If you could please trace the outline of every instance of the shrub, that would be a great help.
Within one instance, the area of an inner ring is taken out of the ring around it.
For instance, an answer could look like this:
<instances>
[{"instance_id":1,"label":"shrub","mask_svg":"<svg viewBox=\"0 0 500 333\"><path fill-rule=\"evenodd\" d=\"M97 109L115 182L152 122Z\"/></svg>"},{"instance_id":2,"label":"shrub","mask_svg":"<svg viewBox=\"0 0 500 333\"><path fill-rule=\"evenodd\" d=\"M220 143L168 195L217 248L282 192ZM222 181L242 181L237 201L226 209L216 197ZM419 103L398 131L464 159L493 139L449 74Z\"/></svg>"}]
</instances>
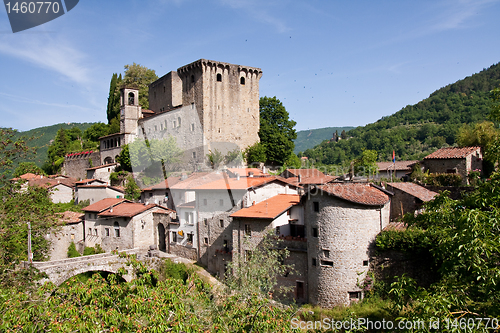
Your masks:
<instances>
[{"instance_id":1,"label":"shrub","mask_svg":"<svg viewBox=\"0 0 500 333\"><path fill-rule=\"evenodd\" d=\"M462 178L459 174L445 173L439 173L435 174L433 173L426 177L426 182L428 185L441 186L452 186L457 187L461 185L462 183Z\"/></svg>"},{"instance_id":2,"label":"shrub","mask_svg":"<svg viewBox=\"0 0 500 333\"><path fill-rule=\"evenodd\" d=\"M76 249L74 242L71 242L71 243L68 248L67 254L68 258L80 257L81 255Z\"/></svg>"}]
</instances>

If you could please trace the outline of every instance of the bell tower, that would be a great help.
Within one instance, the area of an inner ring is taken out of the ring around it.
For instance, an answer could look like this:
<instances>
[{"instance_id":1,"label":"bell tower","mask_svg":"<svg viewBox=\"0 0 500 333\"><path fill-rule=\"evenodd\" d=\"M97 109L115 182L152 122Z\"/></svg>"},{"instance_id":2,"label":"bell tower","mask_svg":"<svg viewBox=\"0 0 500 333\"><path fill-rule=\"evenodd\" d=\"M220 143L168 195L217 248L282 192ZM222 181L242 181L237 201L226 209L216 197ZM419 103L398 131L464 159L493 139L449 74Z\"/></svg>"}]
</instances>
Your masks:
<instances>
[{"instance_id":1,"label":"bell tower","mask_svg":"<svg viewBox=\"0 0 500 333\"><path fill-rule=\"evenodd\" d=\"M136 88L128 87L124 87L120 89L120 132L124 134L125 144L127 144L134 140L137 136L138 120L141 118L142 114L141 106L139 104L139 90Z\"/></svg>"}]
</instances>

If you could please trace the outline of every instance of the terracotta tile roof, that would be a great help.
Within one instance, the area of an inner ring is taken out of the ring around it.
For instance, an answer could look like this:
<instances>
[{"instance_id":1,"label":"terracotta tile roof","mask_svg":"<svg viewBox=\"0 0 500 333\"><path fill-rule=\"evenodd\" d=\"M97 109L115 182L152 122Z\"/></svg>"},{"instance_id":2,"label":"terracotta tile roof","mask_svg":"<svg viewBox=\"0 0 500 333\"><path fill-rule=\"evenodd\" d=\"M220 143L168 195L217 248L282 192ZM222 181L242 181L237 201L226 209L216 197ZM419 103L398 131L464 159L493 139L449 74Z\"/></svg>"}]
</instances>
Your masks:
<instances>
[{"instance_id":1,"label":"terracotta tile roof","mask_svg":"<svg viewBox=\"0 0 500 333\"><path fill-rule=\"evenodd\" d=\"M253 175L254 176L269 176L269 174L261 172L263 171L257 168L228 168L227 170L233 175L231 176L236 176L236 174L237 172L240 176L249 177L251 172Z\"/></svg>"},{"instance_id":2,"label":"terracotta tile roof","mask_svg":"<svg viewBox=\"0 0 500 333\"><path fill-rule=\"evenodd\" d=\"M383 230L385 231L390 230L399 231L403 231L407 229L407 225L403 222L390 222Z\"/></svg>"},{"instance_id":3,"label":"terracotta tile roof","mask_svg":"<svg viewBox=\"0 0 500 333\"><path fill-rule=\"evenodd\" d=\"M63 185L68 187L73 188L72 182L70 180L62 179L57 179L45 178L41 179L35 178L36 179L32 179L28 180L28 181L29 186L38 186L42 187L49 188L59 185Z\"/></svg>"},{"instance_id":4,"label":"terracotta tile roof","mask_svg":"<svg viewBox=\"0 0 500 333\"><path fill-rule=\"evenodd\" d=\"M161 207L155 204L146 205L139 203L126 202L122 202L109 208L102 212L98 214L98 216L105 217L132 217L139 214L152 208L157 207L161 209Z\"/></svg>"},{"instance_id":5,"label":"terracotta tile roof","mask_svg":"<svg viewBox=\"0 0 500 333\"><path fill-rule=\"evenodd\" d=\"M278 181L284 183L297 187L296 183L287 179L277 176L270 176L268 177L240 177L240 179L227 177L227 179L221 178L217 180L198 186L193 189L198 190L246 190L252 188L259 187L263 185L274 181Z\"/></svg>"},{"instance_id":6,"label":"terracotta tile roof","mask_svg":"<svg viewBox=\"0 0 500 333\"><path fill-rule=\"evenodd\" d=\"M464 158L480 149L477 145L473 147L450 147L442 148L431 154L423 158L425 159L457 159Z\"/></svg>"},{"instance_id":7,"label":"terracotta tile roof","mask_svg":"<svg viewBox=\"0 0 500 333\"><path fill-rule=\"evenodd\" d=\"M88 171L91 170L96 170L101 168L105 168L113 166L115 166L118 164L116 163L111 163L103 165L102 165L90 168L85 169Z\"/></svg>"},{"instance_id":8,"label":"terracotta tile roof","mask_svg":"<svg viewBox=\"0 0 500 333\"><path fill-rule=\"evenodd\" d=\"M223 179L223 173L207 172L197 172L191 174L184 180L182 180L173 185L170 186L171 189L192 189L199 186L218 180Z\"/></svg>"},{"instance_id":9,"label":"terracotta tile roof","mask_svg":"<svg viewBox=\"0 0 500 333\"><path fill-rule=\"evenodd\" d=\"M179 176L172 176L159 183L142 189L142 191L160 190L164 190L167 189L181 181L181 177Z\"/></svg>"},{"instance_id":10,"label":"terracotta tile roof","mask_svg":"<svg viewBox=\"0 0 500 333\"><path fill-rule=\"evenodd\" d=\"M310 185L315 184L313 185L325 184L329 183L340 177L335 177L327 175L324 176L314 177L306 177L302 178L300 184L303 185Z\"/></svg>"},{"instance_id":11,"label":"terracotta tile roof","mask_svg":"<svg viewBox=\"0 0 500 333\"><path fill-rule=\"evenodd\" d=\"M256 218L267 219L274 219L282 214L286 211L291 207L300 203L300 195L294 195L280 194L273 197L250 207L244 208L230 215L230 217Z\"/></svg>"},{"instance_id":12,"label":"terracotta tile roof","mask_svg":"<svg viewBox=\"0 0 500 333\"><path fill-rule=\"evenodd\" d=\"M62 213L56 213L59 217L58 221L63 223L61 224L65 224L78 223L82 221L83 221L85 214L71 211L66 211Z\"/></svg>"},{"instance_id":13,"label":"terracotta tile roof","mask_svg":"<svg viewBox=\"0 0 500 333\"><path fill-rule=\"evenodd\" d=\"M389 171L393 170L400 171L411 171L413 165L419 162L418 160L414 160L410 161L396 161L395 163L391 162L377 162L379 172L384 171Z\"/></svg>"},{"instance_id":14,"label":"terracotta tile roof","mask_svg":"<svg viewBox=\"0 0 500 333\"><path fill-rule=\"evenodd\" d=\"M22 175L18 178L29 180L30 179L38 178L40 179L45 177L42 175L36 175L32 173L26 173Z\"/></svg>"},{"instance_id":15,"label":"terracotta tile roof","mask_svg":"<svg viewBox=\"0 0 500 333\"><path fill-rule=\"evenodd\" d=\"M83 211L96 212L100 212L105 210L112 206L116 205L121 202L125 201L129 202L128 200L120 198L106 198L101 200L82 209Z\"/></svg>"},{"instance_id":16,"label":"terracotta tile roof","mask_svg":"<svg viewBox=\"0 0 500 333\"><path fill-rule=\"evenodd\" d=\"M288 169L285 171L287 171L296 177L300 176L299 175L303 178L306 177L306 178L311 177L322 177L326 176L324 173L317 169Z\"/></svg>"},{"instance_id":17,"label":"terracotta tile roof","mask_svg":"<svg viewBox=\"0 0 500 333\"><path fill-rule=\"evenodd\" d=\"M123 187L120 187L110 186L106 184L94 184L90 185L82 185L78 186L79 189L86 188L107 188L112 189L119 192L123 193L125 192Z\"/></svg>"},{"instance_id":18,"label":"terracotta tile roof","mask_svg":"<svg viewBox=\"0 0 500 333\"><path fill-rule=\"evenodd\" d=\"M421 186L414 183L408 182L400 182L398 183L387 183L387 185L400 190L413 196L425 202L432 200L438 193L429 190L424 187Z\"/></svg>"},{"instance_id":19,"label":"terracotta tile roof","mask_svg":"<svg viewBox=\"0 0 500 333\"><path fill-rule=\"evenodd\" d=\"M329 183L331 184L317 186L318 189L344 200L364 205L375 206L381 206L389 201L389 196L383 192L368 184L364 183Z\"/></svg>"},{"instance_id":20,"label":"terracotta tile roof","mask_svg":"<svg viewBox=\"0 0 500 333\"><path fill-rule=\"evenodd\" d=\"M106 182L96 179L83 179L83 180L75 182L76 185L89 185L91 183L97 182L103 184L107 183Z\"/></svg>"}]
</instances>

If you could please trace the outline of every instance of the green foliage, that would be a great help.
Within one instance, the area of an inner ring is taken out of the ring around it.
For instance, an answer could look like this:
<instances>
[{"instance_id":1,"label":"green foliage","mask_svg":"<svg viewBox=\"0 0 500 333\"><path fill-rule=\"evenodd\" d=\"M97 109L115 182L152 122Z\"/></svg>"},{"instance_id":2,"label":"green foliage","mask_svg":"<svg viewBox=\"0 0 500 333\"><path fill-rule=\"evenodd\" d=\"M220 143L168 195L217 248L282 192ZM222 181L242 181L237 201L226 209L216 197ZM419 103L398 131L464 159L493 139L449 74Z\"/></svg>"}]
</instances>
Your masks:
<instances>
[{"instance_id":1,"label":"green foliage","mask_svg":"<svg viewBox=\"0 0 500 333\"><path fill-rule=\"evenodd\" d=\"M125 75L123 81L123 86L136 86L139 90L139 102L140 106L144 109L149 109L149 85L153 82L159 79L154 70L148 68L135 63L131 65L125 65Z\"/></svg>"},{"instance_id":2,"label":"green foliage","mask_svg":"<svg viewBox=\"0 0 500 333\"><path fill-rule=\"evenodd\" d=\"M95 274L86 281L68 281L58 288L50 283L31 293L17 292L11 289L4 289L0 295L0 331L5 332L70 332L74 331L89 332L99 331L112 332L298 332L290 328L290 319L295 313L295 307L284 307L277 303L253 295L243 300L234 292L230 295L221 295L203 283L196 274L189 272L187 279L169 278L162 279L155 270L150 270L142 263L129 256L130 270L134 272L136 277L132 282L125 282L121 279L124 269L117 275L111 274L107 275ZM52 296L46 298L47 293Z\"/></svg>"},{"instance_id":3,"label":"green foliage","mask_svg":"<svg viewBox=\"0 0 500 333\"><path fill-rule=\"evenodd\" d=\"M139 199L141 194L141 192L132 175L128 175L126 179L125 194L125 198L134 201Z\"/></svg>"},{"instance_id":4,"label":"green foliage","mask_svg":"<svg viewBox=\"0 0 500 333\"><path fill-rule=\"evenodd\" d=\"M100 245L101 244L96 244L95 247L85 247L84 250L83 256L92 255L97 254L104 253L104 251ZM68 258L69 256L69 248L68 250Z\"/></svg>"},{"instance_id":5,"label":"green foliage","mask_svg":"<svg viewBox=\"0 0 500 333\"><path fill-rule=\"evenodd\" d=\"M260 108L260 124L259 137L266 150L266 162L270 164L282 166L288 160L294 149L294 140L298 137L294 128L296 122L289 119L289 114L281 102L275 97L261 97L259 102Z\"/></svg>"},{"instance_id":6,"label":"green foliage","mask_svg":"<svg viewBox=\"0 0 500 333\"><path fill-rule=\"evenodd\" d=\"M355 127L328 127L322 128L309 130L297 131L297 137L294 141L295 146L294 153L298 154L308 149L312 148L326 140L332 139L333 134L337 132L337 137L339 137L338 131L344 131L344 133L354 128Z\"/></svg>"},{"instance_id":7,"label":"green foliage","mask_svg":"<svg viewBox=\"0 0 500 333\"><path fill-rule=\"evenodd\" d=\"M152 169L173 170L180 161L180 158L182 154L182 150L177 146L177 142L175 137L169 135L168 138L160 139L153 139L148 141L140 140L136 140L129 144L128 146L131 165L135 172L141 172L148 168Z\"/></svg>"},{"instance_id":8,"label":"green foliage","mask_svg":"<svg viewBox=\"0 0 500 333\"><path fill-rule=\"evenodd\" d=\"M293 152L287 160L286 159L284 166L286 170L286 168L295 169L299 169L302 167L302 163L300 158L294 153Z\"/></svg>"},{"instance_id":9,"label":"green foliage","mask_svg":"<svg viewBox=\"0 0 500 333\"><path fill-rule=\"evenodd\" d=\"M99 138L105 136L109 134L109 126L106 124L99 122L100 123L95 123L85 130L83 134L83 139L92 142L97 143L99 142Z\"/></svg>"},{"instance_id":10,"label":"green foliage","mask_svg":"<svg viewBox=\"0 0 500 333\"><path fill-rule=\"evenodd\" d=\"M127 144L122 146L122 149L119 155L116 159L116 162L120 164L120 168L125 171L132 172L132 166L130 156L129 145Z\"/></svg>"},{"instance_id":11,"label":"green foliage","mask_svg":"<svg viewBox=\"0 0 500 333\"><path fill-rule=\"evenodd\" d=\"M237 149L228 152L224 157L224 163L229 167L238 167L242 165L243 159L243 155L241 151L237 148Z\"/></svg>"},{"instance_id":12,"label":"green foliage","mask_svg":"<svg viewBox=\"0 0 500 333\"><path fill-rule=\"evenodd\" d=\"M213 151L209 149L209 154L206 155L207 161L208 166L215 170L219 168L224 161L224 156L219 150L215 149Z\"/></svg>"},{"instance_id":13,"label":"green foliage","mask_svg":"<svg viewBox=\"0 0 500 333\"><path fill-rule=\"evenodd\" d=\"M408 160L419 159L445 145L455 145L458 131L463 124L473 124L487 120L491 105L490 90L500 86L500 64L496 64L485 70L436 91L427 98L414 105L409 105L392 115L382 118L376 122L362 127L358 127L349 131L349 138L341 134L342 140L335 142L324 142L314 148L304 151L304 155L316 163L331 164L340 164L345 160L352 160L361 156L363 150L369 149L377 151L381 161L390 160L394 149L398 160ZM493 97L500 96L498 91Z\"/></svg>"},{"instance_id":14,"label":"green foliage","mask_svg":"<svg viewBox=\"0 0 500 333\"><path fill-rule=\"evenodd\" d=\"M384 251L396 251L408 253L417 254L428 251L432 248L436 241L437 236L419 228L409 228L403 231L391 230L384 231L377 236L376 241L377 250Z\"/></svg>"},{"instance_id":15,"label":"green foliage","mask_svg":"<svg viewBox=\"0 0 500 333\"><path fill-rule=\"evenodd\" d=\"M443 173L432 173L427 176L424 182L429 185L440 186L452 186L457 187L461 185L462 185L462 178L459 174Z\"/></svg>"},{"instance_id":16,"label":"green foliage","mask_svg":"<svg viewBox=\"0 0 500 333\"><path fill-rule=\"evenodd\" d=\"M186 265L182 263L175 263L170 260L166 259L167 260L163 260L161 265L159 268L159 272L160 280L164 280L170 278L181 280L184 282L186 282L189 276L192 271L188 269Z\"/></svg>"},{"instance_id":17,"label":"green foliage","mask_svg":"<svg viewBox=\"0 0 500 333\"><path fill-rule=\"evenodd\" d=\"M27 222L31 222L32 251L34 255L34 259L39 261L46 260L48 256L49 242L45 237L49 232L50 228L55 226L54 212L53 205L50 199L48 189L40 187L27 187L26 190L20 191L19 185L13 184L7 184L0 189L0 228L0 265L1 266L9 266L22 260L27 260L27 247L28 231Z\"/></svg>"},{"instance_id":18,"label":"green foliage","mask_svg":"<svg viewBox=\"0 0 500 333\"><path fill-rule=\"evenodd\" d=\"M10 178L10 174L14 165L16 161L18 161L34 152L33 148L28 147L27 143L30 139L24 136L20 137L15 137L18 133L17 131L10 128L1 128L0 131L0 185L5 182L7 178Z\"/></svg>"},{"instance_id":19,"label":"green foliage","mask_svg":"<svg viewBox=\"0 0 500 333\"><path fill-rule=\"evenodd\" d=\"M13 175L11 176L15 177L19 177L24 174L28 173L32 173L38 175L45 175L45 174L42 169L41 169L33 162L20 162L18 166L15 170Z\"/></svg>"},{"instance_id":20,"label":"green foliage","mask_svg":"<svg viewBox=\"0 0 500 333\"><path fill-rule=\"evenodd\" d=\"M122 80L121 73L119 77L118 77L117 73L114 73L111 78L109 94L108 99L107 110L107 114L108 124L111 124L112 120L117 119L120 114L120 92L118 88L120 85Z\"/></svg>"},{"instance_id":21,"label":"green foliage","mask_svg":"<svg viewBox=\"0 0 500 333\"><path fill-rule=\"evenodd\" d=\"M253 145L248 147L245 151L245 155L247 164L250 165L255 164L262 163L266 162L266 147L260 142L258 142Z\"/></svg>"},{"instance_id":22,"label":"green foliage","mask_svg":"<svg viewBox=\"0 0 500 333\"><path fill-rule=\"evenodd\" d=\"M376 162L377 160L377 152L373 150L365 150L362 152L362 156L354 161L355 172L356 176L360 174L365 175L369 178L371 176L375 175L378 171L378 167Z\"/></svg>"},{"instance_id":23,"label":"green foliage","mask_svg":"<svg viewBox=\"0 0 500 333\"><path fill-rule=\"evenodd\" d=\"M76 249L74 242L71 242L68 248L67 253L67 257L70 258L80 257L81 255ZM85 252L84 255L86 255Z\"/></svg>"}]
</instances>

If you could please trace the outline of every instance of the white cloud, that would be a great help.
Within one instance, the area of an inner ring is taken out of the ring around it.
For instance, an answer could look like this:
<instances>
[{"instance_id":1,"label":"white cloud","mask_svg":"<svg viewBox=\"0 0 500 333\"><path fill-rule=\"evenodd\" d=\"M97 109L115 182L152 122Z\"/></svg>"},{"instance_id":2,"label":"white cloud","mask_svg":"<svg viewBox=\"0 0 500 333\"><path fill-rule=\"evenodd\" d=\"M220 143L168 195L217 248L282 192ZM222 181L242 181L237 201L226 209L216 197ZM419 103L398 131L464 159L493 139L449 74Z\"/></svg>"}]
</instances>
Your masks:
<instances>
[{"instance_id":1,"label":"white cloud","mask_svg":"<svg viewBox=\"0 0 500 333\"><path fill-rule=\"evenodd\" d=\"M82 64L85 57L85 55L72 46L68 41L53 39L50 33L38 34L18 33L0 38L0 53L19 59L22 59L40 67L55 71L70 80L79 84L85 85L90 82L89 70Z\"/></svg>"},{"instance_id":2,"label":"white cloud","mask_svg":"<svg viewBox=\"0 0 500 333\"><path fill-rule=\"evenodd\" d=\"M272 13L270 7L274 4L270 1L254 0L219 0L221 4L231 7L232 9L243 10L251 16L256 19L264 23L274 26L278 32L282 33L287 31L291 29L281 20Z\"/></svg>"}]
</instances>

